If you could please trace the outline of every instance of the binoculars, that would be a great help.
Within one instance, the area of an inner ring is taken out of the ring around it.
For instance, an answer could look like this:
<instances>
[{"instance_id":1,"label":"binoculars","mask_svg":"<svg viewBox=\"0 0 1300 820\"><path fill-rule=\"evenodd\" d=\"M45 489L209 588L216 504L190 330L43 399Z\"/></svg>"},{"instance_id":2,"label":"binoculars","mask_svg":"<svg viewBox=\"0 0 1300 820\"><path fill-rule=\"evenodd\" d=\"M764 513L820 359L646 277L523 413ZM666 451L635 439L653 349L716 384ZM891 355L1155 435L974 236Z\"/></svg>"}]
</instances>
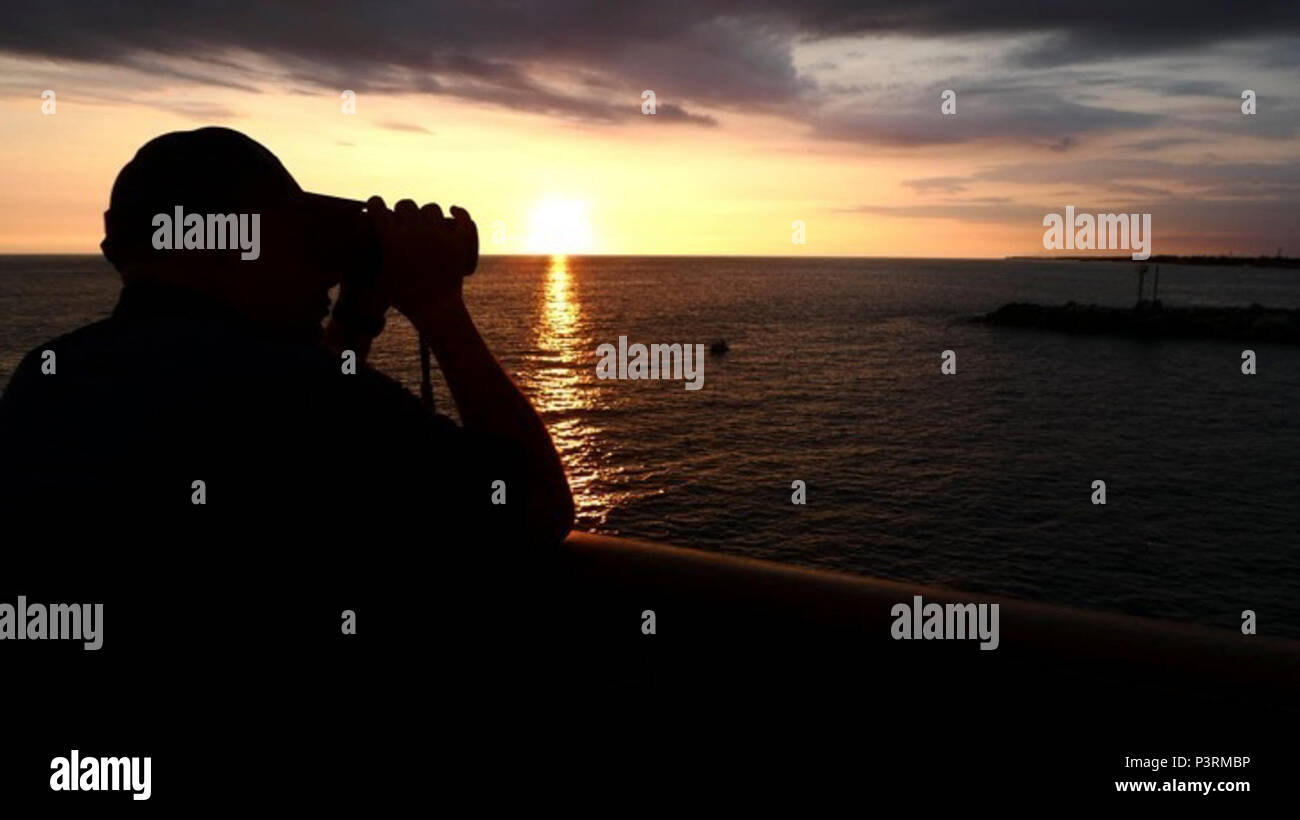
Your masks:
<instances>
[{"instance_id":1,"label":"binoculars","mask_svg":"<svg viewBox=\"0 0 1300 820\"><path fill-rule=\"evenodd\" d=\"M382 263L380 245L372 224L365 214L366 202L312 193L311 199L324 206L320 211L324 216L318 227L320 245L327 257L326 262L340 266L350 274L363 277L377 275ZM457 229L448 232L453 242L449 258L442 261L463 277L471 275L477 267L479 248L477 230ZM447 227L458 225L454 218L444 217Z\"/></svg>"}]
</instances>

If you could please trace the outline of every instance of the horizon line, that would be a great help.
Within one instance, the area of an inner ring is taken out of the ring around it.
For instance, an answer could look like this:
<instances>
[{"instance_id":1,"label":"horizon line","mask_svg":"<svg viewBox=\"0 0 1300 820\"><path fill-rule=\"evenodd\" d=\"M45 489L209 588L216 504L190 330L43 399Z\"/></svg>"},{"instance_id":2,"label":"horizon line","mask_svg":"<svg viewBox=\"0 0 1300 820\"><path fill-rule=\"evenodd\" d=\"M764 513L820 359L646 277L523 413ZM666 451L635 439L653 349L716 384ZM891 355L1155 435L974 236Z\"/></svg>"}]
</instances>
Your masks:
<instances>
[{"instance_id":1,"label":"horizon line","mask_svg":"<svg viewBox=\"0 0 1300 820\"><path fill-rule=\"evenodd\" d=\"M788 259L852 259L877 260L1009 261L1106 261L1127 262L1134 261L1122 255L1098 255L1094 257L1076 255L1064 256L1021 254L1009 254L997 256L933 256L911 255L827 254L744 254L694 253L582 253L539 252L535 253L481 253L479 258L546 258L550 257L607 258L653 258ZM91 257L104 258L102 252L76 251L0 251L0 257ZM1161 259L1226 258L1237 258L1245 260L1268 259L1289 259L1265 254L1249 255L1226 252L1183 254L1160 254Z\"/></svg>"}]
</instances>

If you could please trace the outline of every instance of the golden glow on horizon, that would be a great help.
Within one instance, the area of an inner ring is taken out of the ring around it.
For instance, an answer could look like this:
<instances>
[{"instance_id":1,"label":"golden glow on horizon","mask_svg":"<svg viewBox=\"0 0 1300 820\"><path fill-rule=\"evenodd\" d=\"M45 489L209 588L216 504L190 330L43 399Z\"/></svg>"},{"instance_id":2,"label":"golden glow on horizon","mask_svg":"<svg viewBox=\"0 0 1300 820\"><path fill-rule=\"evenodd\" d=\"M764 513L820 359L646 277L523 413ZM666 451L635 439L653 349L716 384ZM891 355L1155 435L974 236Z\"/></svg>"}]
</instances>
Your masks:
<instances>
[{"instance_id":1,"label":"golden glow on horizon","mask_svg":"<svg viewBox=\"0 0 1300 820\"><path fill-rule=\"evenodd\" d=\"M484 254L653 254L991 256L1040 248L1041 226L1029 225L1021 244L1009 229L950 221L908 220L853 211L858 203L890 204L898 199L902 179L959 172L897 157L864 157L858 149L809 151L798 127L761 117L733 117L728 130L640 123L616 126L581 126L454 101L431 102L422 96L367 96L353 117L339 114L337 97L268 92L255 96L224 89L204 89L202 103L229 113L200 118L144 104L90 104L60 97L57 116L41 116L38 99L0 98L0 120L9 127L0 169L0 253L95 252L102 235L102 214L115 176L142 144L163 133L217 123L241 130L273 151L306 190L362 199L378 193L391 203L405 197L467 207L479 226ZM808 244L791 244L792 219L807 221ZM427 124L427 132L384 127L385 122Z\"/></svg>"}]
</instances>

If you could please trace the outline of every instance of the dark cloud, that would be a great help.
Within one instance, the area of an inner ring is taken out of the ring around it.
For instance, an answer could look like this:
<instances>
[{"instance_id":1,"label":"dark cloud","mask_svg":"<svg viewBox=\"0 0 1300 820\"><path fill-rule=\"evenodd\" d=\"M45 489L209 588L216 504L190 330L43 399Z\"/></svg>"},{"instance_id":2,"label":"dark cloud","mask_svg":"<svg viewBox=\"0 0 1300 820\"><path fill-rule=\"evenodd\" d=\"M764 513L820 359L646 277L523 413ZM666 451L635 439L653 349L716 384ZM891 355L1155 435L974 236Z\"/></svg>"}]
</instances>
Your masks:
<instances>
[{"instance_id":1,"label":"dark cloud","mask_svg":"<svg viewBox=\"0 0 1300 820\"><path fill-rule=\"evenodd\" d=\"M1009 89L1003 92L957 89L957 114L942 115L939 104L942 88L935 87L927 92L908 95L893 105L819 115L813 122L814 135L823 138L901 146L945 145L987 139L1016 141L1038 148L1061 152L1077 147L1081 135L1145 128L1162 121L1161 114L1140 113L1075 103L1062 98L1060 91L1044 88Z\"/></svg>"},{"instance_id":2,"label":"dark cloud","mask_svg":"<svg viewBox=\"0 0 1300 820\"><path fill-rule=\"evenodd\" d=\"M1172 96L1202 96L1238 100L1242 89L1217 81L1193 80L1179 80L1156 83L1150 87L1160 93Z\"/></svg>"},{"instance_id":3,"label":"dark cloud","mask_svg":"<svg viewBox=\"0 0 1300 820\"><path fill-rule=\"evenodd\" d=\"M377 124L384 129L425 134L432 134L433 132L422 126L399 122L381 122Z\"/></svg>"},{"instance_id":4,"label":"dark cloud","mask_svg":"<svg viewBox=\"0 0 1300 820\"><path fill-rule=\"evenodd\" d=\"M1163 138L1155 138L1127 143L1118 147L1122 150L1145 152L1155 151L1171 147L1196 143L1200 140L1184 137L1165 137Z\"/></svg>"},{"instance_id":5,"label":"dark cloud","mask_svg":"<svg viewBox=\"0 0 1300 820\"><path fill-rule=\"evenodd\" d=\"M1129 183L1115 183L1107 186L1108 191L1124 195L1149 199L1155 199L1168 197L1172 195L1168 190L1151 186Z\"/></svg>"},{"instance_id":6,"label":"dark cloud","mask_svg":"<svg viewBox=\"0 0 1300 820\"><path fill-rule=\"evenodd\" d=\"M1176 163L1163 161L1101 158L1067 163L1021 163L1001 166L977 173L967 180L968 185L980 182L1021 183L1044 185L1111 185L1121 182L1138 183L1156 181L1198 191L1198 196L1209 197L1252 192L1257 196L1266 196L1278 191L1290 192L1300 197L1300 162L1250 162Z\"/></svg>"},{"instance_id":7,"label":"dark cloud","mask_svg":"<svg viewBox=\"0 0 1300 820\"><path fill-rule=\"evenodd\" d=\"M184 82L230 89L249 94L261 93L257 87L249 83L227 78L209 71L187 70L155 58L135 56L121 60L121 65L149 75L156 78L161 77L175 79Z\"/></svg>"},{"instance_id":8,"label":"dark cloud","mask_svg":"<svg viewBox=\"0 0 1300 820\"><path fill-rule=\"evenodd\" d=\"M192 79L246 89L267 71L308 88L445 94L547 115L607 121L630 119L641 90L652 88L669 107L665 121L709 125L713 118L689 109L734 108L794 115L823 101L814 83L796 70L791 54L794 43L865 34L897 34L933 37L981 35L1040 35L1016 57L1024 65L1057 65L1202 48L1215 43L1267 38L1280 43L1270 59L1284 64L1296 58L1295 44L1283 38L1300 34L1300 3L1263 0L1241 9L1230 5L1104 0L1081 4L1007 0L996 4L942 0L668 0L628 3L575 0L479 0L475 2L368 2L358 7L312 1L206 3L80 2L45 0L26 4L0 27L0 52L136 66L161 57L207 62L208 70ZM819 134L889 142L945 142L961 140L960 131L931 128L916 133L904 122L880 117L826 119L816 125ZM1114 125L1122 113L1064 103L1059 111L1031 111L1017 136L1054 140L1043 118L1060 114L1063 131L1100 117Z\"/></svg>"},{"instance_id":9,"label":"dark cloud","mask_svg":"<svg viewBox=\"0 0 1300 820\"><path fill-rule=\"evenodd\" d=\"M905 180L900 184L918 192L926 192L935 191L945 193L957 193L966 191L966 178L946 176L948 177L934 177L910 180Z\"/></svg>"}]
</instances>

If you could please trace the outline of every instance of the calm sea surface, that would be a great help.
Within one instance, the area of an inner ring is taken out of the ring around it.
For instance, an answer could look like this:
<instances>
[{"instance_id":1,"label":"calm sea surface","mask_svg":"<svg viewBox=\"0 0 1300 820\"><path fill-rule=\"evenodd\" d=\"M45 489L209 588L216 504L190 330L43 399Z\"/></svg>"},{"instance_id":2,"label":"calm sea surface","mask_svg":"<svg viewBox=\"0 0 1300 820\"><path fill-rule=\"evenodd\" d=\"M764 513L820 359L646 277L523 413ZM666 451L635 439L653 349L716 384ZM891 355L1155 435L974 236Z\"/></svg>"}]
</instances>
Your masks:
<instances>
[{"instance_id":1,"label":"calm sea surface","mask_svg":"<svg viewBox=\"0 0 1300 820\"><path fill-rule=\"evenodd\" d=\"M491 347L543 413L568 466L585 529L970 590L1235 627L1244 608L1257 611L1261 633L1300 636L1300 423L1300 348L1257 344L1258 376L1240 374L1240 344L1070 336L959 323L1008 301L1132 303L1137 286L1130 266L1102 263L726 258L488 257L467 284L467 301ZM119 284L107 264L95 257L0 257L0 387L28 348L110 312ZM1167 304L1300 306L1300 271L1161 266L1161 299ZM596 346L624 335L641 343L730 343L730 352L705 360L703 390L686 392L681 381L602 381L595 379ZM419 384L416 346L411 327L395 315L371 362L413 388ZM956 350L958 375L940 375L940 353ZM1090 504L1092 480L1107 481L1108 504ZM807 482L808 505L791 505L791 481ZM452 407L440 383L439 408Z\"/></svg>"}]
</instances>

